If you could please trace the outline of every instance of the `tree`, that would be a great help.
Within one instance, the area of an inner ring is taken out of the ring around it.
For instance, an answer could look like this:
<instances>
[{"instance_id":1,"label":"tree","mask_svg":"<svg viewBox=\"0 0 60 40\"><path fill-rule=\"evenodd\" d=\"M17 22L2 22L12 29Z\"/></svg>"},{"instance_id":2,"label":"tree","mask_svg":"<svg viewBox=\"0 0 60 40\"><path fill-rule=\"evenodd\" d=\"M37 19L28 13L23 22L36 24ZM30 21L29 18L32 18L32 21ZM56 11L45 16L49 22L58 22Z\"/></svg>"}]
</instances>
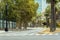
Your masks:
<instances>
[{"instance_id":1,"label":"tree","mask_svg":"<svg viewBox=\"0 0 60 40\"><path fill-rule=\"evenodd\" d=\"M38 4L36 4L35 5L34 0L22 0L18 3L19 2L17 1L16 1L18 4L17 5L19 4L19 6L18 6L20 10L19 9L21 18L20 20L26 30L28 23L29 22L30 22L32 18L32 17L36 16L36 11L38 7ZM23 4L23 5L22 6L22 4Z\"/></svg>"},{"instance_id":2,"label":"tree","mask_svg":"<svg viewBox=\"0 0 60 40\"><path fill-rule=\"evenodd\" d=\"M6 3L8 4L8 18L7 16L9 22L10 21L16 21L17 27L20 28L21 28L22 23L24 27L26 30L26 28L28 24L28 21L29 23L32 19L32 18L36 16L36 12L39 5L37 4L39 3L35 3L34 0L2 0L2 1L4 4L5 7ZM6 16L5 13L5 8L3 8L4 12L3 16L4 14L3 18L4 16L4 20Z\"/></svg>"},{"instance_id":3,"label":"tree","mask_svg":"<svg viewBox=\"0 0 60 40\"><path fill-rule=\"evenodd\" d=\"M57 10L56 15L57 16L56 18L57 20L56 19L57 23L57 27L60 27L60 17L59 19L60 15L60 3L59 1L56 5Z\"/></svg>"},{"instance_id":4,"label":"tree","mask_svg":"<svg viewBox=\"0 0 60 40\"><path fill-rule=\"evenodd\" d=\"M49 25L49 20L51 12L51 8L50 5L48 5L45 11L44 17L45 16L46 17L47 29Z\"/></svg>"},{"instance_id":5,"label":"tree","mask_svg":"<svg viewBox=\"0 0 60 40\"><path fill-rule=\"evenodd\" d=\"M48 3L51 3L51 21L50 32L54 32L56 29L56 17L55 8L55 4L59 1L60 1L60 0L51 0L47 0Z\"/></svg>"}]
</instances>

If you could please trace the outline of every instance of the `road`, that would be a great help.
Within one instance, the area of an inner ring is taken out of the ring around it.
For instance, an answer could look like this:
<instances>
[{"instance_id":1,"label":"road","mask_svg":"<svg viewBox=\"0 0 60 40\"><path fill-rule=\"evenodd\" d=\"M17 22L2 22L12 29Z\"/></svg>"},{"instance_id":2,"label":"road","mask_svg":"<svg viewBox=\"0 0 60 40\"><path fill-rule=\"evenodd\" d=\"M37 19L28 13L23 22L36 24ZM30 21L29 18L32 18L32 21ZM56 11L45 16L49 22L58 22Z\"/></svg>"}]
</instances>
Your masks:
<instances>
[{"instance_id":1,"label":"road","mask_svg":"<svg viewBox=\"0 0 60 40\"><path fill-rule=\"evenodd\" d=\"M60 34L58 32L57 35L37 35L37 32L39 32L43 30L45 28L31 28L29 30L21 31L20 32L18 31L19 32L15 31L3 32L5 31L0 32L0 40L60 40Z\"/></svg>"}]
</instances>

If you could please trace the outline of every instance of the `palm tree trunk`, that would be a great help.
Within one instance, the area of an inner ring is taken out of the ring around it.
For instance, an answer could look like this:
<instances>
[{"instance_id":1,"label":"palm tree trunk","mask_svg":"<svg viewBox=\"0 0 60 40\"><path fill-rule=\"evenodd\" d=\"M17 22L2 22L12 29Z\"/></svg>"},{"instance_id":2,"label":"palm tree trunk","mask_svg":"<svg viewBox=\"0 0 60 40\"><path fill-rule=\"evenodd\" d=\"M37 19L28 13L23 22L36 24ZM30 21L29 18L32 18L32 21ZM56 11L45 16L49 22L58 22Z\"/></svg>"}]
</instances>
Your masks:
<instances>
[{"instance_id":1,"label":"palm tree trunk","mask_svg":"<svg viewBox=\"0 0 60 40\"><path fill-rule=\"evenodd\" d=\"M54 32L56 29L56 17L55 14L56 16L55 9L55 0L51 0L51 21L50 32Z\"/></svg>"}]
</instances>

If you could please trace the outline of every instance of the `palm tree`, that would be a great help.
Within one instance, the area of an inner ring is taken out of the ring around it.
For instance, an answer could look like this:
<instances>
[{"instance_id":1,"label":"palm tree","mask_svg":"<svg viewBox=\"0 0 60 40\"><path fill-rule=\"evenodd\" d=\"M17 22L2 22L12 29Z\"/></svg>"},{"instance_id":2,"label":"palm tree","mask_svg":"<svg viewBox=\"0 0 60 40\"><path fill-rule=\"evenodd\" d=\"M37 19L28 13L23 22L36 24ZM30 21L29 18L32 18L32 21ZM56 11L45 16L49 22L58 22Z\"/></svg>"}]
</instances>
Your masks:
<instances>
[{"instance_id":1,"label":"palm tree","mask_svg":"<svg viewBox=\"0 0 60 40\"><path fill-rule=\"evenodd\" d=\"M50 32L54 32L56 29L56 18L55 7L55 0L51 0L51 23Z\"/></svg>"},{"instance_id":2,"label":"palm tree","mask_svg":"<svg viewBox=\"0 0 60 40\"><path fill-rule=\"evenodd\" d=\"M50 32L54 32L56 29L56 17L55 8L55 4L59 1L60 1L60 0L51 0L47 0L48 3L51 3L51 21Z\"/></svg>"},{"instance_id":3,"label":"palm tree","mask_svg":"<svg viewBox=\"0 0 60 40\"><path fill-rule=\"evenodd\" d=\"M56 27L56 23L55 12L55 0L47 0L48 3L52 2L51 3L51 21L50 32L51 32L55 31Z\"/></svg>"}]
</instances>

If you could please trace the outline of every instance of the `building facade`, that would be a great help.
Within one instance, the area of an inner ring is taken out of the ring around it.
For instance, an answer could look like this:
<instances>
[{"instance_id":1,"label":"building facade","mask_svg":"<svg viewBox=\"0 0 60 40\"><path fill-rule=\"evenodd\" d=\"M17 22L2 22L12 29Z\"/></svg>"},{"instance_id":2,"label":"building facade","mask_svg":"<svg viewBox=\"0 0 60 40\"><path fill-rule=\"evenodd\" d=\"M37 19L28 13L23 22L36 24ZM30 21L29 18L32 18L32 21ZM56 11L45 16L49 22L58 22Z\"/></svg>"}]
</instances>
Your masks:
<instances>
[{"instance_id":1,"label":"building facade","mask_svg":"<svg viewBox=\"0 0 60 40\"><path fill-rule=\"evenodd\" d=\"M39 4L39 9L38 7L37 13L39 13L45 10L45 9L47 5L46 4L46 0L35 0L35 2Z\"/></svg>"}]
</instances>

